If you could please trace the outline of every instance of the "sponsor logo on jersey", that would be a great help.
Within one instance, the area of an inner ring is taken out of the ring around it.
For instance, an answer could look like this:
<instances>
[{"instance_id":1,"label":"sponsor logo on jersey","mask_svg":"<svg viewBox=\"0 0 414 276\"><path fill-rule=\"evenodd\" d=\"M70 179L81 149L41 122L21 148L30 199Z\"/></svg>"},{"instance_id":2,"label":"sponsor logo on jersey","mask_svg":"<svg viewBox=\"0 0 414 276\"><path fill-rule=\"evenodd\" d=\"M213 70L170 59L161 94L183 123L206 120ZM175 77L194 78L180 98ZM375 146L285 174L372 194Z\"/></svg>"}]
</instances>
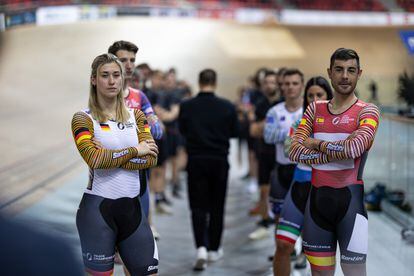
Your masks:
<instances>
[{"instance_id":1,"label":"sponsor logo on jersey","mask_svg":"<svg viewBox=\"0 0 414 276\"><path fill-rule=\"evenodd\" d=\"M316 119L316 123L319 124L323 124L324 122L324 118L322 117L317 117Z\"/></svg>"},{"instance_id":2,"label":"sponsor logo on jersey","mask_svg":"<svg viewBox=\"0 0 414 276\"><path fill-rule=\"evenodd\" d=\"M362 256L356 256L350 257L343 255L341 255L341 260L344 260L354 262L359 262L364 260L364 257Z\"/></svg>"},{"instance_id":3,"label":"sponsor logo on jersey","mask_svg":"<svg viewBox=\"0 0 414 276\"><path fill-rule=\"evenodd\" d=\"M332 119L332 124L334 125L338 125L340 121L340 117L336 117Z\"/></svg>"},{"instance_id":4,"label":"sponsor logo on jersey","mask_svg":"<svg viewBox=\"0 0 414 276\"><path fill-rule=\"evenodd\" d=\"M345 115L341 118L340 123L341 124L348 124L356 120L353 118L351 118L347 115Z\"/></svg>"},{"instance_id":5,"label":"sponsor logo on jersey","mask_svg":"<svg viewBox=\"0 0 414 276\"><path fill-rule=\"evenodd\" d=\"M93 254L88 252L86 253L87 254L83 253L83 257L87 259L89 261L95 260L96 261L112 261L114 259L115 255L106 256L105 254Z\"/></svg>"},{"instance_id":6,"label":"sponsor logo on jersey","mask_svg":"<svg viewBox=\"0 0 414 276\"><path fill-rule=\"evenodd\" d=\"M130 159L130 162L137 164L146 164L147 162L147 160L146 159L136 158L132 158L134 159Z\"/></svg>"},{"instance_id":7,"label":"sponsor logo on jersey","mask_svg":"<svg viewBox=\"0 0 414 276\"><path fill-rule=\"evenodd\" d=\"M119 158L128 154L128 150L124 150L120 152L117 152L113 153L113 159Z\"/></svg>"},{"instance_id":8,"label":"sponsor logo on jersey","mask_svg":"<svg viewBox=\"0 0 414 276\"><path fill-rule=\"evenodd\" d=\"M110 131L110 128L108 124L100 123L100 126L103 131Z\"/></svg>"},{"instance_id":9,"label":"sponsor logo on jersey","mask_svg":"<svg viewBox=\"0 0 414 276\"><path fill-rule=\"evenodd\" d=\"M118 129L123 130L126 128L133 128L134 126L135 125L131 122L129 122L123 123L119 122L117 125Z\"/></svg>"},{"instance_id":10,"label":"sponsor logo on jersey","mask_svg":"<svg viewBox=\"0 0 414 276\"><path fill-rule=\"evenodd\" d=\"M117 125L118 129L122 130L125 129L125 125L122 123L118 123Z\"/></svg>"},{"instance_id":11,"label":"sponsor logo on jersey","mask_svg":"<svg viewBox=\"0 0 414 276\"><path fill-rule=\"evenodd\" d=\"M319 154L317 153L313 154L301 154L299 157L300 160L310 160L319 158Z\"/></svg>"},{"instance_id":12,"label":"sponsor logo on jersey","mask_svg":"<svg viewBox=\"0 0 414 276\"><path fill-rule=\"evenodd\" d=\"M131 108L137 109L141 109L141 104L137 101L136 100L131 98L132 99L125 99L126 106L127 106Z\"/></svg>"},{"instance_id":13,"label":"sponsor logo on jersey","mask_svg":"<svg viewBox=\"0 0 414 276\"><path fill-rule=\"evenodd\" d=\"M377 123L374 119L368 118L364 119L360 121L360 126L365 126L363 125L369 126L373 126L371 127L376 128L377 124Z\"/></svg>"},{"instance_id":14,"label":"sponsor logo on jersey","mask_svg":"<svg viewBox=\"0 0 414 276\"><path fill-rule=\"evenodd\" d=\"M336 151L343 151L344 149L345 148L341 145L337 145L329 143L326 148L329 150Z\"/></svg>"},{"instance_id":15,"label":"sponsor logo on jersey","mask_svg":"<svg viewBox=\"0 0 414 276\"><path fill-rule=\"evenodd\" d=\"M147 270L148 271L157 270L158 268L158 266L149 266Z\"/></svg>"},{"instance_id":16,"label":"sponsor logo on jersey","mask_svg":"<svg viewBox=\"0 0 414 276\"><path fill-rule=\"evenodd\" d=\"M333 125L344 124L348 124L354 121L355 121L355 119L348 116L349 115L345 115L341 117L337 117L333 118L332 123Z\"/></svg>"}]
</instances>

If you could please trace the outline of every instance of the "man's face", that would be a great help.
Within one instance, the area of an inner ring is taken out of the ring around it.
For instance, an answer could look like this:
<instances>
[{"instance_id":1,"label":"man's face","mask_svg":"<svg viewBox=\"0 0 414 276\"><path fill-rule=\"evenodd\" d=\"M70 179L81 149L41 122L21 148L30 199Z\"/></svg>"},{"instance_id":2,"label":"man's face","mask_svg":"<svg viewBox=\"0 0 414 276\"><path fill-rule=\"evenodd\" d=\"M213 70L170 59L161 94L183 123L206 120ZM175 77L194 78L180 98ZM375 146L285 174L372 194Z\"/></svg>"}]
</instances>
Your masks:
<instances>
[{"instance_id":1,"label":"man's face","mask_svg":"<svg viewBox=\"0 0 414 276\"><path fill-rule=\"evenodd\" d=\"M164 87L164 82L165 84L164 77L162 74L153 74L151 77L151 86L153 90L157 90L165 88Z\"/></svg>"},{"instance_id":2,"label":"man's face","mask_svg":"<svg viewBox=\"0 0 414 276\"><path fill-rule=\"evenodd\" d=\"M349 95L353 93L356 87L359 78L360 78L362 71L358 67L356 59L350 59L348 60L335 60L331 68L328 69L328 73L331 83L333 87L336 92L342 95Z\"/></svg>"},{"instance_id":3,"label":"man's face","mask_svg":"<svg viewBox=\"0 0 414 276\"><path fill-rule=\"evenodd\" d=\"M131 78L132 76L135 64L135 60L136 54L133 52L132 52L125 50L118 50L116 53L116 55L120 60L122 62L125 69L125 78Z\"/></svg>"},{"instance_id":4,"label":"man's face","mask_svg":"<svg viewBox=\"0 0 414 276\"><path fill-rule=\"evenodd\" d=\"M284 97L287 99L295 99L301 96L302 91L304 87L303 83L299 74L294 74L292 75L285 75L284 78Z\"/></svg>"},{"instance_id":5,"label":"man's face","mask_svg":"<svg viewBox=\"0 0 414 276\"><path fill-rule=\"evenodd\" d=\"M271 96L275 95L275 94L277 90L277 79L276 75L268 75L268 76L264 78L263 84L263 88L262 90L266 95Z\"/></svg>"},{"instance_id":6,"label":"man's face","mask_svg":"<svg viewBox=\"0 0 414 276\"><path fill-rule=\"evenodd\" d=\"M176 88L177 84L176 76L175 73L169 73L166 75L166 79L165 84L168 89L172 89Z\"/></svg>"}]
</instances>

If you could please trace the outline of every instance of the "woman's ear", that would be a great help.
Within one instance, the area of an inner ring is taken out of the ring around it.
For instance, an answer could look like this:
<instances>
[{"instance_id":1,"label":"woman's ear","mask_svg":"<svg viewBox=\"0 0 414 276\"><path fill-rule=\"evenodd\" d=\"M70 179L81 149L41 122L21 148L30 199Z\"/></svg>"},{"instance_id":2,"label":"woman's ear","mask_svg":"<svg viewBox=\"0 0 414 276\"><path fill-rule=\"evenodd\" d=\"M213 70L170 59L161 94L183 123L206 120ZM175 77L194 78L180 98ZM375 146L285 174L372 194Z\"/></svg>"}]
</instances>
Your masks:
<instances>
[{"instance_id":1,"label":"woman's ear","mask_svg":"<svg viewBox=\"0 0 414 276\"><path fill-rule=\"evenodd\" d=\"M93 86L96 86L96 77L91 76L93 77L91 77L91 82Z\"/></svg>"}]
</instances>

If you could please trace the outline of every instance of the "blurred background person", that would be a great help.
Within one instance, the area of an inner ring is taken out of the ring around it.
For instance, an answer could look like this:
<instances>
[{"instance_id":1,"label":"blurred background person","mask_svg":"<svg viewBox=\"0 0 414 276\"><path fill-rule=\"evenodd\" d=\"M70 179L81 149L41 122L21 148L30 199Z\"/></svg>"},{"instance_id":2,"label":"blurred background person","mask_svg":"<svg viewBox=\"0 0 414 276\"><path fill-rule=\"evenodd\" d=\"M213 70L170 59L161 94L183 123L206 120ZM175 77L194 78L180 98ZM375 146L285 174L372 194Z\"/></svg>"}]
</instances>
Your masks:
<instances>
[{"instance_id":1,"label":"blurred background person","mask_svg":"<svg viewBox=\"0 0 414 276\"><path fill-rule=\"evenodd\" d=\"M195 245L197 249L196 261L194 265L194 270L205 270L208 261L215 262L223 256L221 245L222 234L224 226L224 216L229 166L227 158L229 151L229 138L238 136L238 123L235 107L227 100L220 98L215 95L217 80L216 72L211 69L205 69L199 73L199 85L200 91L197 96L182 103L180 107L179 122L180 130L186 140L186 148L188 156L187 173L188 194Z\"/></svg>"}]
</instances>

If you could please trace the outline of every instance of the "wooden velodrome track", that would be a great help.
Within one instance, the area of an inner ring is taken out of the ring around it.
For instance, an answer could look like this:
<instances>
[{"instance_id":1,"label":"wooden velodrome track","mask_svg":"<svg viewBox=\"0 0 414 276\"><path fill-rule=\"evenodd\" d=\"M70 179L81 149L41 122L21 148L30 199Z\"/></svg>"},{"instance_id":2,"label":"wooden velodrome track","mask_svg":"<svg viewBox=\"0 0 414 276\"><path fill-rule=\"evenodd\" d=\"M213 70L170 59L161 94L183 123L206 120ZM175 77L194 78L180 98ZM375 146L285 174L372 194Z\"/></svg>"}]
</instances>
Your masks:
<instances>
[{"instance_id":1,"label":"wooden velodrome track","mask_svg":"<svg viewBox=\"0 0 414 276\"><path fill-rule=\"evenodd\" d=\"M261 65L275 68L283 66L297 67L304 71L306 77L326 74L330 54L338 47L351 47L359 52L364 72L359 87L361 97L366 100L368 96L367 86L372 78L379 83L379 98L385 104L394 104L398 73L413 68L414 62L408 55L399 37L398 28L354 28L271 26L251 26L225 22L183 19L122 18L68 25L19 27L6 31L0 65L0 124L1 128L0 141L0 209L21 210L61 183L62 179L83 165L74 146L70 130L70 123L73 113L86 106L88 95L88 83L90 63L95 56L104 52L113 41L121 39L133 41L141 47L136 62L147 62L154 68L166 69L173 66L178 69L179 77L188 80L196 91L195 83L198 71L208 66L214 68L219 72L219 93L234 100L237 88Z\"/></svg>"}]
</instances>

